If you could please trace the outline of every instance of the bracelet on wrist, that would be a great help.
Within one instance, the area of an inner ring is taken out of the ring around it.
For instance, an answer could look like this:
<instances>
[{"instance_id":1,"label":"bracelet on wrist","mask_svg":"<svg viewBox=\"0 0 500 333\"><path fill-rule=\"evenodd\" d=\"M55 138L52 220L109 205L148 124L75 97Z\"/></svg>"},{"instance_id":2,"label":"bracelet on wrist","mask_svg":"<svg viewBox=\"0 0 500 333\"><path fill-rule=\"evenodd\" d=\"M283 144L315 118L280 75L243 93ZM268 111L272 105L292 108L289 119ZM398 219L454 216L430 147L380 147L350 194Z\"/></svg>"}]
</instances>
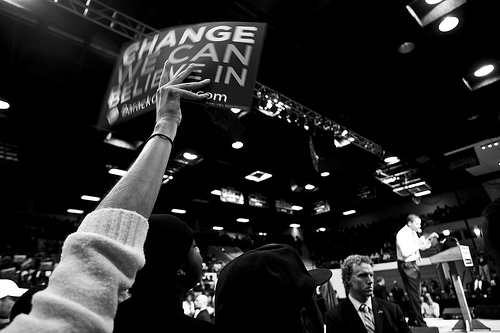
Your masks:
<instances>
[{"instance_id":1,"label":"bracelet on wrist","mask_svg":"<svg viewBox=\"0 0 500 333\"><path fill-rule=\"evenodd\" d=\"M173 149L173 140L171 138L166 135L159 133L153 133L152 135L148 137L149 138L145 141L144 145L146 145L148 141L149 141L156 136L157 136L170 142L170 143Z\"/></svg>"}]
</instances>

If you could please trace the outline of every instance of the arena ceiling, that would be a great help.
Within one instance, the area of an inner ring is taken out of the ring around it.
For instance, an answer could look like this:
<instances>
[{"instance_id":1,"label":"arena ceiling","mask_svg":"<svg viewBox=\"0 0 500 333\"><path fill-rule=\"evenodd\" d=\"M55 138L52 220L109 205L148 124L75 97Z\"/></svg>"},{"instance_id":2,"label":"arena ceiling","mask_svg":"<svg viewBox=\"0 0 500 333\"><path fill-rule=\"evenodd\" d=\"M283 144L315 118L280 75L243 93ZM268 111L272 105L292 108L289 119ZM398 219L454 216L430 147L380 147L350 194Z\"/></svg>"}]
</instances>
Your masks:
<instances>
[{"instance_id":1,"label":"arena ceiling","mask_svg":"<svg viewBox=\"0 0 500 333\"><path fill-rule=\"evenodd\" d=\"M399 170L416 174L432 188L432 194L447 192L466 185L498 178L499 148L481 150L481 145L496 141L499 135L498 72L485 83L470 79L474 70L489 61L497 65L500 59L500 19L500 4L495 1L447 0L427 8L423 1L266 1L262 0L216 1L103 0L97 1L63 0L1 0L0 5L0 57L1 75L0 96L7 98L12 106L8 111L0 111L0 136L4 149L16 154L17 161L3 159L1 166L3 209L65 216L67 208L80 208L88 212L95 204L80 200L82 193L102 197L117 179L107 172L111 166L126 168L135 158L137 151L114 147L103 142L108 132L96 126L106 89L121 47L132 39L77 13L75 8L102 6L158 30L176 26L212 22L265 22L268 26L257 79L258 83L346 128L382 148L385 154L396 154L403 162ZM199 222L202 228L221 223L228 230L244 230L235 222L235 217L248 217L255 230L271 230L298 220L306 223L315 219L334 226L347 208L364 212L410 200L412 195L400 196L377 178L377 169L388 173L381 156L353 144L336 149L332 142L320 137L321 131L307 131L302 126L264 115L255 108L237 120L244 129L240 134L245 146L237 151L230 147L230 132L217 127L201 108L187 106L173 153L174 157L189 148L195 151L204 159L195 165L183 167L172 181L164 185L155 211L164 212L174 208L187 209L185 219ZM249 193L268 199L269 208L258 208L221 202L211 191L222 187L242 192L247 200ZM144 140L151 131L151 116L132 122L115 133L133 141ZM315 137L316 148L332 174L322 178L314 166L309 142ZM291 215L275 212L275 199L301 205L304 209ZM459 18L459 26L444 34L437 29L441 19L452 14ZM273 173L269 179L256 184L243 177L256 170ZM331 211L325 214L310 215L318 201L328 201ZM292 191L308 181L318 186L315 191ZM398 48L409 41L415 46L412 52L402 54ZM480 165L466 169L471 160L475 155ZM456 151L462 151L463 156L451 158Z\"/></svg>"}]
</instances>

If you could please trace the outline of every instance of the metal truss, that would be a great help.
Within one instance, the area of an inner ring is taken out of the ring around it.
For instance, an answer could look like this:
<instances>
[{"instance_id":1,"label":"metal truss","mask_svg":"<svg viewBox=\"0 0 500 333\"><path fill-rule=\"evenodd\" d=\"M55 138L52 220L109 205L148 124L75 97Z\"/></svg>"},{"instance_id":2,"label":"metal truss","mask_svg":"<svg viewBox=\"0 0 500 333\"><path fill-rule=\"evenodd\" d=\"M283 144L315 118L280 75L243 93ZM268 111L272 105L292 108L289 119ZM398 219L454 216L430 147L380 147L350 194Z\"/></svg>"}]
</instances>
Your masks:
<instances>
[{"instance_id":1,"label":"metal truss","mask_svg":"<svg viewBox=\"0 0 500 333\"><path fill-rule=\"evenodd\" d=\"M83 18L91 21L103 27L129 39L134 40L139 40L145 38L151 33L160 31L159 30L149 26L108 6L96 0L45 0Z\"/></svg>"},{"instance_id":2,"label":"metal truss","mask_svg":"<svg viewBox=\"0 0 500 333\"><path fill-rule=\"evenodd\" d=\"M270 88L256 81L254 92L254 96L259 102L258 110L270 116L278 115L282 113L293 114L299 119L304 122L309 126L314 126L322 129L326 131L331 131L336 135L345 138L353 144L367 151L380 157L384 156L384 152L381 146L375 143L345 127L306 107ZM155 32L159 32L159 30L149 26L106 5L96 0L45 0L88 20L131 40L140 40L148 37L148 35Z\"/></svg>"},{"instance_id":3,"label":"metal truss","mask_svg":"<svg viewBox=\"0 0 500 333\"><path fill-rule=\"evenodd\" d=\"M384 156L384 151L381 146L373 142L340 124L337 123L278 92L256 81L254 92L254 96L258 101L257 109L267 115L272 117L277 116L281 116L288 117L293 116L295 122L300 122L305 126L313 126L328 132L332 132L334 136L340 139L344 139L357 146L371 153L380 157Z\"/></svg>"}]
</instances>

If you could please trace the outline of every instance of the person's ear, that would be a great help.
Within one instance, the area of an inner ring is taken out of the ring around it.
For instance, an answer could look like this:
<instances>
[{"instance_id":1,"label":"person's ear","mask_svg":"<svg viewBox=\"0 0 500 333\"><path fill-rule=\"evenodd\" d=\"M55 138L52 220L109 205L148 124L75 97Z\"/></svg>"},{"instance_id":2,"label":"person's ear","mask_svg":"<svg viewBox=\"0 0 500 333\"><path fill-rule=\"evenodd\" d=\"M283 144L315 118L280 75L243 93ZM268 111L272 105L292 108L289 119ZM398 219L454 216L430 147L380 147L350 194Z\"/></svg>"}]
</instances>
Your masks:
<instances>
[{"instance_id":1,"label":"person's ear","mask_svg":"<svg viewBox=\"0 0 500 333\"><path fill-rule=\"evenodd\" d=\"M308 311L304 306L300 311L301 333L319 333L324 331L324 327L323 320L315 315L313 310ZM318 309L318 316L320 315Z\"/></svg>"},{"instance_id":2,"label":"person's ear","mask_svg":"<svg viewBox=\"0 0 500 333\"><path fill-rule=\"evenodd\" d=\"M303 333L308 333L312 332L309 327L308 318L308 314L306 309L304 308L302 308L300 312L301 331Z\"/></svg>"}]
</instances>

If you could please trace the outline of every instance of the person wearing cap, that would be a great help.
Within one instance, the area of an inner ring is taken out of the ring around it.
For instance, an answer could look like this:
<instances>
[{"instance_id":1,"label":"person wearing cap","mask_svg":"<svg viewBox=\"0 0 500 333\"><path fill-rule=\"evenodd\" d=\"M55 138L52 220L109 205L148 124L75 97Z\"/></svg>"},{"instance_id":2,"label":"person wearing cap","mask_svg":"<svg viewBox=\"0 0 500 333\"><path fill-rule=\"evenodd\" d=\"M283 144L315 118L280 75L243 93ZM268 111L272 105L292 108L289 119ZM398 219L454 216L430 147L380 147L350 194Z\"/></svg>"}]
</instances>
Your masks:
<instances>
[{"instance_id":1,"label":"person wearing cap","mask_svg":"<svg viewBox=\"0 0 500 333\"><path fill-rule=\"evenodd\" d=\"M12 308L10 316L10 321L13 321L15 317L21 313L29 314L31 310L32 306L32 299L34 294L46 288L48 283L42 283L32 287L28 289L24 292L22 296L18 298L16 302Z\"/></svg>"},{"instance_id":2,"label":"person wearing cap","mask_svg":"<svg viewBox=\"0 0 500 333\"><path fill-rule=\"evenodd\" d=\"M208 84L209 80L186 83L182 82L193 72L193 65L189 66L169 81L169 65L166 61L160 80L156 96L156 122L153 133L146 142L138 156L127 172L112 188L94 211L90 213L84 218L76 232L68 235L62 247L61 260L51 275L48 287L34 294L30 314L18 314L11 323L3 329L1 333L45 333L69 332L110 333L113 329L113 322L119 301L124 297L134 281L138 270L144 266L145 260L143 248L148 228L148 221L159 193L163 177L182 116L180 106L180 99L203 100L209 97L206 93L198 95L191 91L198 89ZM166 244L170 241L168 235L164 235Z\"/></svg>"},{"instance_id":3,"label":"person wearing cap","mask_svg":"<svg viewBox=\"0 0 500 333\"><path fill-rule=\"evenodd\" d=\"M185 314L182 304L188 291L198 284L201 280L202 272L202 257L194 239L194 232L187 224L174 216L166 214L153 214L149 220L149 228L144 247L146 264L137 274L134 284L130 290L131 297L119 304L115 320L114 333L137 332L153 332L159 330L188 333L203 332L215 333L215 327L213 323L194 318Z\"/></svg>"},{"instance_id":4,"label":"person wearing cap","mask_svg":"<svg viewBox=\"0 0 500 333\"><path fill-rule=\"evenodd\" d=\"M277 332L298 333L324 333L323 319L315 301L314 294L317 286L321 285L330 280L332 273L329 269L319 268L308 271L296 249L290 245L280 244L268 244L252 250L245 252L225 265L219 275L215 290L215 323L218 333L273 333ZM242 297L243 292L248 297Z\"/></svg>"},{"instance_id":5,"label":"person wearing cap","mask_svg":"<svg viewBox=\"0 0 500 333\"><path fill-rule=\"evenodd\" d=\"M11 312L16 302L28 289L23 288L19 288L17 284L13 281L9 279L0 279L0 330L7 326L10 322L10 318Z\"/></svg>"},{"instance_id":6,"label":"person wearing cap","mask_svg":"<svg viewBox=\"0 0 500 333\"><path fill-rule=\"evenodd\" d=\"M341 268L342 280L347 292L348 297L340 302L325 313L326 333L344 332L357 333L369 333L380 332L389 333L393 332L398 333L412 333L405 319L404 313L398 305L389 301L379 298L373 296L373 287L374 277L372 260L368 256L362 255L354 254L347 257L343 262Z\"/></svg>"}]
</instances>

